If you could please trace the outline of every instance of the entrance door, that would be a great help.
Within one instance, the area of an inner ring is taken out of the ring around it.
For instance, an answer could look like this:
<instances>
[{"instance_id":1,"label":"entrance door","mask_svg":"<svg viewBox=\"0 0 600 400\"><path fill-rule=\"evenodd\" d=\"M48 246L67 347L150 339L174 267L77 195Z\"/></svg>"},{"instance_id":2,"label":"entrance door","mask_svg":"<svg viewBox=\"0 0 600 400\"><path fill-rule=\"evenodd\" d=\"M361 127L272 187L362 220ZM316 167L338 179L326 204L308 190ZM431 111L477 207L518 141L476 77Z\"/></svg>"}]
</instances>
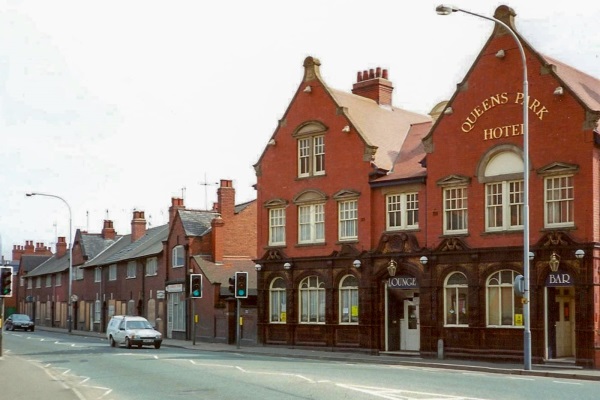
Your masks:
<instances>
[{"instance_id":1,"label":"entrance door","mask_svg":"<svg viewBox=\"0 0 600 400\"><path fill-rule=\"evenodd\" d=\"M419 299L418 297L404 300L404 317L401 322L401 332L400 336L401 340L400 347L401 350L417 351L420 350L420 333L419 310Z\"/></svg>"},{"instance_id":2,"label":"entrance door","mask_svg":"<svg viewBox=\"0 0 600 400\"><path fill-rule=\"evenodd\" d=\"M574 287L560 287L555 288L556 292L554 304L555 310L554 314L555 320L556 358L575 357L575 312Z\"/></svg>"}]
</instances>

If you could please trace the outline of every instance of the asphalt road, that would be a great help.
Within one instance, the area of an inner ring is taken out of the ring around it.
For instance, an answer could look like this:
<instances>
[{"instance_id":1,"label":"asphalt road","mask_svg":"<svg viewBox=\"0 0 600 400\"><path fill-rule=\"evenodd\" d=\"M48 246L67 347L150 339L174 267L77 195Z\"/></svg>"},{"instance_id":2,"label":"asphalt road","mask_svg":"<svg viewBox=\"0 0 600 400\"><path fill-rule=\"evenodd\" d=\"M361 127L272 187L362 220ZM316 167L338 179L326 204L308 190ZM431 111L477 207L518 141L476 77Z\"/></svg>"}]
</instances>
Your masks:
<instances>
[{"instance_id":1,"label":"asphalt road","mask_svg":"<svg viewBox=\"0 0 600 400\"><path fill-rule=\"evenodd\" d=\"M116 399L120 400L177 399L187 398L216 400L225 399L349 399L512 399L597 399L600 392L600 382L540 377L530 377L447 369L272 357L250 354L210 352L171 347L134 349L111 348L105 340L91 337L67 336L50 332L4 332L5 355L0 364L13 363L17 368L4 369L3 379L27 390L36 387L49 386L42 397L34 397L30 391L14 398L55 400L84 399ZM34 378L37 384L30 385Z\"/></svg>"}]
</instances>

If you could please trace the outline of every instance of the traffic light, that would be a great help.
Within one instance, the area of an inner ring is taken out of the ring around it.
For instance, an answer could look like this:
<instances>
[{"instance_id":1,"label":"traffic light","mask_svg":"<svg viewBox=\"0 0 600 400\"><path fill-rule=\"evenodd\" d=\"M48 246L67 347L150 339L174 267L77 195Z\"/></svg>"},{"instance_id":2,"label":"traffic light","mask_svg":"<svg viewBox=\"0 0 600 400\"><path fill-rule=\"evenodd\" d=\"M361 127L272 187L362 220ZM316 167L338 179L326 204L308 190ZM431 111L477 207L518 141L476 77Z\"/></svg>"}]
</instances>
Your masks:
<instances>
[{"instance_id":1,"label":"traffic light","mask_svg":"<svg viewBox=\"0 0 600 400\"><path fill-rule=\"evenodd\" d=\"M248 272L235 272L235 298L248 298Z\"/></svg>"},{"instance_id":2,"label":"traffic light","mask_svg":"<svg viewBox=\"0 0 600 400\"><path fill-rule=\"evenodd\" d=\"M0 269L0 297L12 297L12 267L2 266Z\"/></svg>"},{"instance_id":3,"label":"traffic light","mask_svg":"<svg viewBox=\"0 0 600 400\"><path fill-rule=\"evenodd\" d=\"M202 274L191 274L190 277L190 297L193 298L202 298Z\"/></svg>"},{"instance_id":4,"label":"traffic light","mask_svg":"<svg viewBox=\"0 0 600 400\"><path fill-rule=\"evenodd\" d=\"M235 275L229 278L229 289L230 293L234 294L235 292L235 283L236 277Z\"/></svg>"}]
</instances>

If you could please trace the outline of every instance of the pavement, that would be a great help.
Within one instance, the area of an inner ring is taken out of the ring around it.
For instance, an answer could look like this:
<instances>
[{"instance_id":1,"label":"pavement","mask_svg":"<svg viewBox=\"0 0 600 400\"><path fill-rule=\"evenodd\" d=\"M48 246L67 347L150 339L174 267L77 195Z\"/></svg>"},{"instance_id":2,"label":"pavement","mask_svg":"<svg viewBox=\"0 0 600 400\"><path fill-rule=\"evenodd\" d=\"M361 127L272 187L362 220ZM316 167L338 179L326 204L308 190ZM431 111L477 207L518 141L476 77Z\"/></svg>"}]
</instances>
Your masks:
<instances>
[{"instance_id":1,"label":"pavement","mask_svg":"<svg viewBox=\"0 0 600 400\"><path fill-rule=\"evenodd\" d=\"M490 362L456 359L421 358L417 355L408 355L404 353L382 353L375 355L362 352L341 351L333 349L309 349L285 346L243 345L239 346L220 343L213 343L196 341L195 344L191 341L164 338L162 345L166 347L175 347L208 352L222 352L258 355L262 356L333 361L349 363L363 363L449 369L476 372L495 373L526 376L533 376L566 379L573 379L593 381L600 381L600 370L583 368L570 363L563 363L533 364L531 370L525 370L523 364L499 362ZM72 330L71 334L106 339L105 333ZM52 328L39 326L35 329L69 334L66 329Z\"/></svg>"}]
</instances>

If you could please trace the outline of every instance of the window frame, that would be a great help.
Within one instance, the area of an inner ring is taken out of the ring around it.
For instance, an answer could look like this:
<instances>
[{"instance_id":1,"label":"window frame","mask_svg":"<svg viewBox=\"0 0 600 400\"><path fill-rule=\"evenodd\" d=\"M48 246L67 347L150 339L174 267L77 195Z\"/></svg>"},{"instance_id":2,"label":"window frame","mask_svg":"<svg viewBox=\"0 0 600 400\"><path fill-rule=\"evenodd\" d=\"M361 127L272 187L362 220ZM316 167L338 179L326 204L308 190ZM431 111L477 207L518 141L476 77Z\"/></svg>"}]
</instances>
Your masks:
<instances>
[{"instance_id":1,"label":"window frame","mask_svg":"<svg viewBox=\"0 0 600 400\"><path fill-rule=\"evenodd\" d=\"M443 225L444 223L443 230L444 234L464 234L468 233L468 187L465 185L455 186L443 187ZM456 220L463 226L456 228L449 227L449 225L454 220L453 215L457 216ZM461 203L459 206L451 208L447 207L449 202ZM455 195L449 198L449 194L458 192L459 190L461 195Z\"/></svg>"},{"instance_id":2,"label":"window frame","mask_svg":"<svg viewBox=\"0 0 600 400\"><path fill-rule=\"evenodd\" d=\"M495 232L521 230L524 228L523 220L524 200L524 182L521 178L514 180L507 180L491 182L485 184L485 226L486 232ZM490 226L492 219L490 215L492 211L492 207L500 212L501 216L501 223L497 226ZM494 204L490 204L490 200L491 196L500 197L500 201ZM512 224L513 208L516 207L515 214L519 224ZM511 191L511 185L518 184L520 187L520 191ZM500 187L500 191L491 194L489 190L493 187ZM520 201L518 202L513 201L514 196L518 196Z\"/></svg>"},{"instance_id":3,"label":"window frame","mask_svg":"<svg viewBox=\"0 0 600 400\"><path fill-rule=\"evenodd\" d=\"M273 208L269 208L268 212L269 222L269 246L280 246L286 244L286 207L275 207ZM275 240L276 236L279 240ZM280 215L273 215L277 213Z\"/></svg>"},{"instance_id":4,"label":"window frame","mask_svg":"<svg viewBox=\"0 0 600 400\"><path fill-rule=\"evenodd\" d=\"M325 203L315 203L311 204L304 204L298 205L298 244L320 244L325 242ZM303 222L303 216L302 214L303 210L308 210L308 214L309 219L307 222ZM303 227L308 227L309 233L309 238L305 238L303 235Z\"/></svg>"},{"instance_id":5,"label":"window frame","mask_svg":"<svg viewBox=\"0 0 600 400\"><path fill-rule=\"evenodd\" d=\"M184 246L182 245L177 245L173 247L172 252L172 258L171 260L172 264L172 268L181 268L185 266L185 253ZM180 264L178 263L181 262Z\"/></svg>"},{"instance_id":6,"label":"window frame","mask_svg":"<svg viewBox=\"0 0 600 400\"><path fill-rule=\"evenodd\" d=\"M146 259L145 268L145 276L157 276L158 274L158 262L157 257L150 257Z\"/></svg>"},{"instance_id":7,"label":"window frame","mask_svg":"<svg viewBox=\"0 0 600 400\"><path fill-rule=\"evenodd\" d=\"M513 328L522 329L525 325L515 325L515 315L520 314L516 311L520 310L522 316L523 312L523 305L514 291L513 283L515 277L520 273L511 269L502 269L489 275L486 281L486 328ZM511 324L503 324L503 316L504 308L510 305L511 312ZM493 302L498 304L495 304L499 308L492 313L497 315L497 321L491 321ZM509 295L510 304L504 304L509 301L504 298ZM499 297L496 299L492 299L492 296ZM499 282L491 284L493 280ZM505 276L510 272L510 277ZM492 291L497 292L492 294Z\"/></svg>"},{"instance_id":8,"label":"window frame","mask_svg":"<svg viewBox=\"0 0 600 400\"><path fill-rule=\"evenodd\" d=\"M338 241L350 241L358 239L358 199L350 199L338 201Z\"/></svg>"},{"instance_id":9,"label":"window frame","mask_svg":"<svg viewBox=\"0 0 600 400\"><path fill-rule=\"evenodd\" d=\"M359 303L360 299L359 294L359 281L357 277L351 274L342 277L339 286L339 325L359 325L360 310ZM348 281L353 279L355 280L356 285L352 286L345 286ZM354 306L356 309L356 314L354 317ZM344 313L345 309L349 310L345 313ZM345 320L345 316L347 316L347 320Z\"/></svg>"},{"instance_id":10,"label":"window frame","mask_svg":"<svg viewBox=\"0 0 600 400\"><path fill-rule=\"evenodd\" d=\"M134 260L127 262L127 272L126 279L133 279L137 277L137 262Z\"/></svg>"},{"instance_id":11,"label":"window frame","mask_svg":"<svg viewBox=\"0 0 600 400\"><path fill-rule=\"evenodd\" d=\"M450 272L444 281L444 327L469 327L468 317L469 319L468 304L468 280L465 274L459 271ZM460 308L461 297L464 293L464 303L463 307L464 311L464 319L461 320L460 315L456 313L456 308ZM459 274L464 279L465 283L449 283L451 279ZM451 313L459 317L453 322L448 318ZM458 299L458 307L452 299Z\"/></svg>"},{"instance_id":12,"label":"window frame","mask_svg":"<svg viewBox=\"0 0 600 400\"><path fill-rule=\"evenodd\" d=\"M318 275L312 275L305 278L300 282L298 292L298 323L305 325L321 325L326 323L326 294L324 282ZM303 317L303 310L306 309L306 318Z\"/></svg>"},{"instance_id":13,"label":"window frame","mask_svg":"<svg viewBox=\"0 0 600 400\"><path fill-rule=\"evenodd\" d=\"M269 323L274 324L285 324L287 321L287 292L284 279L280 277L275 277L269 286ZM275 284L279 284L281 282L284 287L275 287ZM277 314L277 318L273 317Z\"/></svg>"},{"instance_id":14,"label":"window frame","mask_svg":"<svg viewBox=\"0 0 600 400\"><path fill-rule=\"evenodd\" d=\"M99 283L102 282L102 268L100 267L96 267L94 270L94 281L95 283Z\"/></svg>"},{"instance_id":15,"label":"window frame","mask_svg":"<svg viewBox=\"0 0 600 400\"><path fill-rule=\"evenodd\" d=\"M419 192L404 192L402 193L391 193L386 195L385 203L386 205L386 230L393 231L419 229ZM393 224L391 220L400 218L400 223ZM408 208L410 204L416 204L416 208ZM417 222L415 223L409 224L409 219ZM390 210L392 206L398 207L396 209ZM409 214L413 214L413 218L409 218ZM392 200L397 197L397 201L392 202ZM409 199L409 197L414 197L414 199Z\"/></svg>"},{"instance_id":16,"label":"window frame","mask_svg":"<svg viewBox=\"0 0 600 400\"><path fill-rule=\"evenodd\" d=\"M316 176L321 176L325 174L325 135L323 133L319 134L302 136L297 139L297 159L298 167L297 174L298 178L306 178Z\"/></svg>"},{"instance_id":17,"label":"window frame","mask_svg":"<svg viewBox=\"0 0 600 400\"><path fill-rule=\"evenodd\" d=\"M574 181L574 174L561 174L559 175L548 176L544 178L544 222L546 228L553 228L570 227L574 226L575 216L575 200L574 196L575 192ZM568 209L566 212L568 219L565 221L553 222L549 222L550 214L558 214L559 219L562 219L561 211L566 203ZM549 189L549 182L561 181L562 180L568 180L568 186L555 186ZM561 198L549 200L549 192L558 192L560 197ZM550 206L558 205L558 212L554 211L550 212ZM562 195L565 190L570 192L570 198L565 198Z\"/></svg>"},{"instance_id":18,"label":"window frame","mask_svg":"<svg viewBox=\"0 0 600 400\"><path fill-rule=\"evenodd\" d=\"M113 264L109 265L109 276L108 280L111 281L116 281L117 279L117 264Z\"/></svg>"}]
</instances>

